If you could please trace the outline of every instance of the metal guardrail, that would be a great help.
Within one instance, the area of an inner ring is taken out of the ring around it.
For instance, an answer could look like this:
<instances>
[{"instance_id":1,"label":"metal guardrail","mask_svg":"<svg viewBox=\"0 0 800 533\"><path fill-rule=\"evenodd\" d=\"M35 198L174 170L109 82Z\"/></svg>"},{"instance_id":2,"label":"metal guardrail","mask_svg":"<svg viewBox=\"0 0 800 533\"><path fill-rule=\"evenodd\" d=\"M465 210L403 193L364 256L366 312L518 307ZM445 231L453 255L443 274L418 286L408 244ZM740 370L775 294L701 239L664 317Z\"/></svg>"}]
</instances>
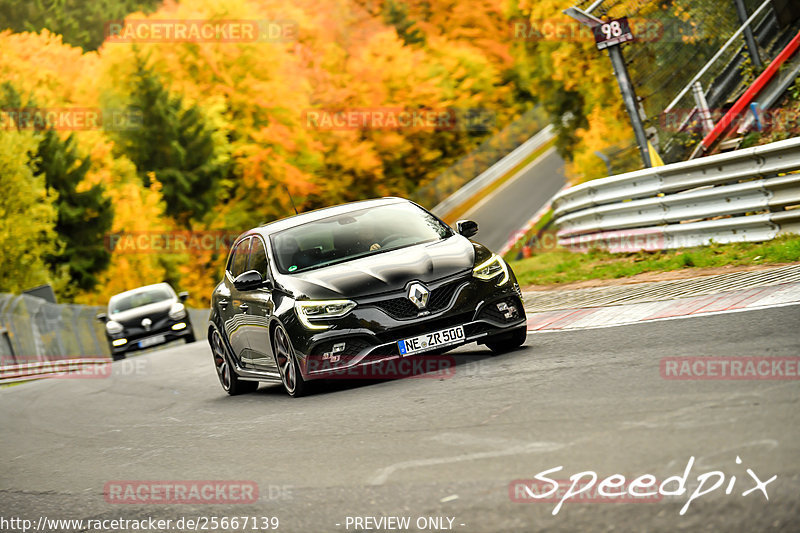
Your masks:
<instances>
[{"instance_id":1,"label":"metal guardrail","mask_svg":"<svg viewBox=\"0 0 800 533\"><path fill-rule=\"evenodd\" d=\"M719 243L769 240L781 233L800 233L800 209L788 209L800 205L800 175L788 174L800 170L800 137L752 148L591 181L562 191L553 199L554 219L560 245L577 250L599 247L615 251L650 250L705 245L713 241Z\"/></svg>"},{"instance_id":2,"label":"metal guardrail","mask_svg":"<svg viewBox=\"0 0 800 533\"><path fill-rule=\"evenodd\" d=\"M447 215L453 209L467 201L480 191L502 177L527 157L555 138L553 125L548 125L538 133L526 141L485 171L467 183L435 206L431 211L438 216L442 217Z\"/></svg>"},{"instance_id":3,"label":"metal guardrail","mask_svg":"<svg viewBox=\"0 0 800 533\"><path fill-rule=\"evenodd\" d=\"M57 304L29 295L0 294L0 384L76 373L99 372L107 370L99 363L110 363L111 358L102 323L95 318L97 314L105 309L100 307L69 304ZM209 309L188 309L197 340L205 338Z\"/></svg>"}]
</instances>

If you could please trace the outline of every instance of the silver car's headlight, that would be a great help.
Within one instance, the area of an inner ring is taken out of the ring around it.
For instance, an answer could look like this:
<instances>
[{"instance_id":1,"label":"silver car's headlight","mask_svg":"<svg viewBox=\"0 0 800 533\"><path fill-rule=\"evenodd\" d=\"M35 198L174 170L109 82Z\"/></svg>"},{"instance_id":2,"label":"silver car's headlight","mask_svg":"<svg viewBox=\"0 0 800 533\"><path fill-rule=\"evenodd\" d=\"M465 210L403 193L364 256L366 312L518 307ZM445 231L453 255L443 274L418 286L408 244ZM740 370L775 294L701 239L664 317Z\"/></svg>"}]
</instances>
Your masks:
<instances>
[{"instance_id":1,"label":"silver car's headlight","mask_svg":"<svg viewBox=\"0 0 800 533\"><path fill-rule=\"evenodd\" d=\"M181 302L173 303L169 312L169 316L171 319L176 320L183 318L186 316L185 306Z\"/></svg>"},{"instance_id":2,"label":"silver car's headlight","mask_svg":"<svg viewBox=\"0 0 800 533\"><path fill-rule=\"evenodd\" d=\"M308 301L295 301L295 310L298 317L302 324L308 329L328 329L331 325L313 323L320 320L339 318L349 313L352 309L356 307L356 303L349 300L327 300L315 301L312 300Z\"/></svg>"},{"instance_id":3,"label":"silver car's headlight","mask_svg":"<svg viewBox=\"0 0 800 533\"><path fill-rule=\"evenodd\" d=\"M120 333L125 329L120 323L113 320L108 320L105 325L107 332L112 335Z\"/></svg>"},{"instance_id":4,"label":"silver car's headlight","mask_svg":"<svg viewBox=\"0 0 800 533\"><path fill-rule=\"evenodd\" d=\"M508 267L504 260L497 254L493 254L490 258L474 268L473 271L473 276L479 279L488 280L501 276L497 284L499 286L505 284L509 279L509 272Z\"/></svg>"}]
</instances>

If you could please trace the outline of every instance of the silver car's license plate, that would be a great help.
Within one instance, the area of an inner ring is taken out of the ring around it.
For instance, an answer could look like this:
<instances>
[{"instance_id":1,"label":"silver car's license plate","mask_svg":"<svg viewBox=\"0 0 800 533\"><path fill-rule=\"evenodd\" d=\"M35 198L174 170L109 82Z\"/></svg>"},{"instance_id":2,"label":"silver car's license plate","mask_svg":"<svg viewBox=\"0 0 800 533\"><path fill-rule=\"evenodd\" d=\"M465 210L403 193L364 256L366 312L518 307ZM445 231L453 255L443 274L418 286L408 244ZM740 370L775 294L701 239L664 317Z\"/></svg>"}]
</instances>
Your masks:
<instances>
[{"instance_id":1,"label":"silver car's license plate","mask_svg":"<svg viewBox=\"0 0 800 533\"><path fill-rule=\"evenodd\" d=\"M403 340L397 342L400 354L404 356L441 347L464 343L465 337L463 326L457 326L438 331Z\"/></svg>"},{"instance_id":2,"label":"silver car's license plate","mask_svg":"<svg viewBox=\"0 0 800 533\"><path fill-rule=\"evenodd\" d=\"M143 340L138 343L140 348L143 348L163 343L165 340L165 336L159 335L160 336L151 337Z\"/></svg>"}]
</instances>

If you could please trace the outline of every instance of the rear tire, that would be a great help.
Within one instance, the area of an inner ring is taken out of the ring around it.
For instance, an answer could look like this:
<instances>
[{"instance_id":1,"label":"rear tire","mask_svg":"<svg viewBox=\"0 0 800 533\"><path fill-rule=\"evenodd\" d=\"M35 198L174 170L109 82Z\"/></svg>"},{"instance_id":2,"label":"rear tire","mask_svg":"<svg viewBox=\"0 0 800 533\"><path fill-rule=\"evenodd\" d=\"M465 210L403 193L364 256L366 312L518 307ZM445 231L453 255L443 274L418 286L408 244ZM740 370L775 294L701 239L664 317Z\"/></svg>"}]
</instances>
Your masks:
<instances>
[{"instance_id":1,"label":"rear tire","mask_svg":"<svg viewBox=\"0 0 800 533\"><path fill-rule=\"evenodd\" d=\"M524 344L527 336L527 329L523 327L515 330L510 333L499 335L492 339L486 341L486 346L496 354L509 352L515 350Z\"/></svg>"},{"instance_id":2,"label":"rear tire","mask_svg":"<svg viewBox=\"0 0 800 533\"><path fill-rule=\"evenodd\" d=\"M215 328L211 334L211 343L213 359L219 380L222 387L231 396L253 392L258 388L258 381L244 381L239 378L234 369L227 349L218 331Z\"/></svg>"},{"instance_id":3,"label":"rear tire","mask_svg":"<svg viewBox=\"0 0 800 533\"><path fill-rule=\"evenodd\" d=\"M275 358L281 377L282 382L287 393L292 397L299 397L304 396L310 393L312 388L309 382L305 381L300 371L299 365L289 337L284 328L280 324L275 327L272 337L272 345Z\"/></svg>"}]
</instances>

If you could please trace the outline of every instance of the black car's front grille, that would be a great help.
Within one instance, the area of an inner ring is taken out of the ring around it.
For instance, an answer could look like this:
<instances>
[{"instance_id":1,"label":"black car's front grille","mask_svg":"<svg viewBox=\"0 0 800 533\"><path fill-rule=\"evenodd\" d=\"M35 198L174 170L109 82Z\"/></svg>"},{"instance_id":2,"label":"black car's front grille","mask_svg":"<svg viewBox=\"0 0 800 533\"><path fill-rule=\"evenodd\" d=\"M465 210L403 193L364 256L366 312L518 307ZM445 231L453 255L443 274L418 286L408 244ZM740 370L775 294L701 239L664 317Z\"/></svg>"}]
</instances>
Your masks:
<instances>
[{"instance_id":1,"label":"black car's front grille","mask_svg":"<svg viewBox=\"0 0 800 533\"><path fill-rule=\"evenodd\" d=\"M404 319L416 317L420 311L415 304L406 298L394 298L381 302L376 302L372 305L381 309L391 316L398 319Z\"/></svg>"},{"instance_id":2,"label":"black car's front grille","mask_svg":"<svg viewBox=\"0 0 800 533\"><path fill-rule=\"evenodd\" d=\"M393 318L400 319L406 319L415 318L423 311L427 311L431 313L435 313L447 308L450 303L455 292L462 282L462 280L457 280L443 285L431 291L426 309L421 310L405 296L375 302L370 304L381 309Z\"/></svg>"}]
</instances>

